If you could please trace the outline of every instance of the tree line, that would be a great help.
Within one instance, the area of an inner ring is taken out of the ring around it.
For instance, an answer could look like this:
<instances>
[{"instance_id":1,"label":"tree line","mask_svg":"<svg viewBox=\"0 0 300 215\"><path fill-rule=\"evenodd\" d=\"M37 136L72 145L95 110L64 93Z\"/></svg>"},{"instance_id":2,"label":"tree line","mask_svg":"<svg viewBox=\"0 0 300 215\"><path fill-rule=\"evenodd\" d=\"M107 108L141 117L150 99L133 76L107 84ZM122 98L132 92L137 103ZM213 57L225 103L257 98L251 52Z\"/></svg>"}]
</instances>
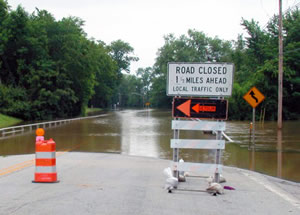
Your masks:
<instances>
[{"instance_id":1,"label":"tree line","mask_svg":"<svg viewBox=\"0 0 300 215\"><path fill-rule=\"evenodd\" d=\"M116 100L115 96L122 79L122 70L127 71L131 61L139 60L132 55L134 49L127 43L120 40L114 41L108 45L103 42L88 38L83 29L84 22L78 17L68 17L58 21L47 11L38 9L30 15L19 5L15 10L11 10L6 0L0 0L0 101L1 113L27 120L53 119L77 116L85 113L85 109L89 106L107 107Z\"/></svg>"},{"instance_id":2,"label":"tree line","mask_svg":"<svg viewBox=\"0 0 300 215\"><path fill-rule=\"evenodd\" d=\"M274 16L269 22L263 29L255 20L242 20L241 25L245 28L246 36L241 35L234 41L228 41L215 37L209 37L203 32L192 29L188 30L187 34L176 37L172 34L164 36L164 44L158 51L153 67L139 68L135 75L127 74L130 70L130 63L138 60L131 45L121 40L114 41L107 45L102 40L88 39L83 29L84 22L78 17L69 17L57 20L47 11L38 9L30 15L20 6L15 10L11 10L5 0L0 0L0 112L6 114L28 120L50 119L77 116L84 113L87 107L99 107L106 108L116 104L125 107L143 107L147 101L154 107L163 108L171 108L172 98L166 96L167 62L234 62L235 68L233 92L229 100L229 118L239 120L251 119L251 107L243 100L243 96L252 86L256 86L266 97L265 101L258 106L259 110L265 110L267 120L275 120L277 116L278 74L278 17ZM300 83L299 69L300 47L300 14L297 8L286 13L283 18L284 34L284 52L283 115L284 119L298 119L300 115Z\"/></svg>"}]
</instances>

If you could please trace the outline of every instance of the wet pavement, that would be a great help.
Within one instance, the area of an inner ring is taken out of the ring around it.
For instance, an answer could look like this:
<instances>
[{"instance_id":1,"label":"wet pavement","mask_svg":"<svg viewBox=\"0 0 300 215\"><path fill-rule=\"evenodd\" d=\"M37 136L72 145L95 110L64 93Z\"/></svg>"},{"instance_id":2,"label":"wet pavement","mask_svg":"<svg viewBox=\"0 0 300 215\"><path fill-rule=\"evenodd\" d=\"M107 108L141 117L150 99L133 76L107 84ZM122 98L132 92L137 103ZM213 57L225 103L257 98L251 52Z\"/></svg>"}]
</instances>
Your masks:
<instances>
[{"instance_id":1,"label":"wet pavement","mask_svg":"<svg viewBox=\"0 0 300 215\"><path fill-rule=\"evenodd\" d=\"M142 214L170 214L174 215L179 214L190 215L197 214L223 214L227 215L238 214L269 214L276 215L300 213L300 184L277 179L250 171L229 167L224 167L223 174L227 181L224 185L234 187L236 190L226 190L224 195L213 196L205 192L183 191L176 191L169 193L164 189L165 179L163 169L169 166L170 160L136 156L123 155L111 153L63 152L57 152L57 171L59 183L32 183L34 176L34 154L0 157L0 188L2 195L0 195L0 214L30 215L35 214L118 214L126 215ZM205 179L201 178L188 177L186 182L180 183L179 188L186 188L198 190L205 190L208 185Z\"/></svg>"}]
</instances>

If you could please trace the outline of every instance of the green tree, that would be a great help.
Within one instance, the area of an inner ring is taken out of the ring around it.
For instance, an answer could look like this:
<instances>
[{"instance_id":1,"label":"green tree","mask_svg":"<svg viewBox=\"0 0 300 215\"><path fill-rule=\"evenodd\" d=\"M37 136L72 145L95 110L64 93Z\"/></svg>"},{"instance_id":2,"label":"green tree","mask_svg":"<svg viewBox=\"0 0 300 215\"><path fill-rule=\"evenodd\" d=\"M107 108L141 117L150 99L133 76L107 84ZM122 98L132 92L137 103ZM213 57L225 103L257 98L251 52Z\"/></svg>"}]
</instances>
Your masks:
<instances>
[{"instance_id":1,"label":"green tree","mask_svg":"<svg viewBox=\"0 0 300 215\"><path fill-rule=\"evenodd\" d=\"M139 68L137 71L136 75L141 79L142 83L142 89L141 94L144 96L145 102L148 102L149 98L149 94L151 85L152 77L152 68L150 67L146 67L148 68Z\"/></svg>"},{"instance_id":2,"label":"green tree","mask_svg":"<svg viewBox=\"0 0 300 215\"><path fill-rule=\"evenodd\" d=\"M119 96L121 104L120 105L124 107L143 107L144 103L143 84L141 79L134 75L124 74L126 75L123 75L121 83L119 87L119 92L120 92Z\"/></svg>"},{"instance_id":3,"label":"green tree","mask_svg":"<svg viewBox=\"0 0 300 215\"><path fill-rule=\"evenodd\" d=\"M100 41L99 40L98 44L94 44L95 46L95 51L94 55L97 67L96 76L96 82L94 90L95 93L92 98L89 104L95 107L100 107L104 108L109 107L112 101L111 100L112 97L114 92L117 87L116 83L117 81L117 66L115 61L111 58L109 54L109 50L105 47L105 44Z\"/></svg>"},{"instance_id":4,"label":"green tree","mask_svg":"<svg viewBox=\"0 0 300 215\"><path fill-rule=\"evenodd\" d=\"M285 118L295 119L300 117L300 103L298 102L300 99L300 61L299 63L300 55L300 12L298 8L293 10L284 15L283 24L285 33L284 46L284 82L283 82L285 90L283 99L284 103L283 102L284 108L284 114Z\"/></svg>"},{"instance_id":5,"label":"green tree","mask_svg":"<svg viewBox=\"0 0 300 215\"><path fill-rule=\"evenodd\" d=\"M130 64L132 61L136 61L140 60L136 57L132 55L134 51L133 47L130 46L130 44L121 40L116 40L118 41L114 41L109 45L110 53L112 57L116 62L118 67L117 69L118 73L118 78L121 79L122 73L120 72L124 71L129 72L130 70Z\"/></svg>"},{"instance_id":6,"label":"green tree","mask_svg":"<svg viewBox=\"0 0 300 215\"><path fill-rule=\"evenodd\" d=\"M129 71L130 73L130 66L131 62L138 61L138 57L137 57L133 55L134 51L134 48L130 46L130 44L121 40L116 40L118 41L113 41L108 47L111 56L116 63L117 65L117 76L116 85L119 86L122 80L122 72L124 71L128 73ZM114 91L114 95L111 103L115 103L119 102L121 92L120 90L119 92L117 87Z\"/></svg>"},{"instance_id":7,"label":"green tree","mask_svg":"<svg viewBox=\"0 0 300 215\"><path fill-rule=\"evenodd\" d=\"M49 119L65 117L76 116L83 112L94 92L97 75L105 72L103 68L105 63L98 63L103 59L109 61L113 64L108 52L101 48L92 41L88 40L85 33L82 28L84 22L80 19L75 17L64 18L57 22L52 15L46 11L36 9L36 11L30 15L19 5L15 11L9 11L5 1L1 1L1 26L0 33L5 36L1 37L2 42L0 49L0 73L1 87L5 93L1 93L1 110L8 114L25 119Z\"/></svg>"},{"instance_id":8,"label":"green tree","mask_svg":"<svg viewBox=\"0 0 300 215\"><path fill-rule=\"evenodd\" d=\"M265 30L261 29L255 21L250 21L243 20L243 25L247 31L249 37L246 37L246 42L247 48L245 52L247 58L244 62L243 68L238 71L240 80L244 80L239 84L256 86L263 92L267 99L263 102L262 106L266 107L266 119L273 120L277 119L278 73L278 16L274 16L269 22ZM299 106L295 105L299 95L297 92L299 91L299 63L298 66L296 58L299 57L300 50L296 50L299 45L299 10L297 9L284 15L284 48L284 58L283 103L283 115L284 119L296 119L299 115ZM234 103L238 103L237 99Z\"/></svg>"}]
</instances>

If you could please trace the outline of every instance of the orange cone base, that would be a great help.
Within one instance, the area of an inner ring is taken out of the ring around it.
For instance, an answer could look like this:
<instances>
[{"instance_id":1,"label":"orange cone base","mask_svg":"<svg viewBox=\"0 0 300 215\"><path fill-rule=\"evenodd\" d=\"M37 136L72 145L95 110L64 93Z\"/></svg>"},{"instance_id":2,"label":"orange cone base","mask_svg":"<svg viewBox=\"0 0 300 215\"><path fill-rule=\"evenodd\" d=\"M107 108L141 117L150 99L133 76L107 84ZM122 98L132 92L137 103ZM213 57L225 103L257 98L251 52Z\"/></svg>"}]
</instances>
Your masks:
<instances>
[{"instance_id":1,"label":"orange cone base","mask_svg":"<svg viewBox=\"0 0 300 215\"><path fill-rule=\"evenodd\" d=\"M33 182L40 183L53 183L60 182L57 179L57 173L35 173L35 178Z\"/></svg>"}]
</instances>

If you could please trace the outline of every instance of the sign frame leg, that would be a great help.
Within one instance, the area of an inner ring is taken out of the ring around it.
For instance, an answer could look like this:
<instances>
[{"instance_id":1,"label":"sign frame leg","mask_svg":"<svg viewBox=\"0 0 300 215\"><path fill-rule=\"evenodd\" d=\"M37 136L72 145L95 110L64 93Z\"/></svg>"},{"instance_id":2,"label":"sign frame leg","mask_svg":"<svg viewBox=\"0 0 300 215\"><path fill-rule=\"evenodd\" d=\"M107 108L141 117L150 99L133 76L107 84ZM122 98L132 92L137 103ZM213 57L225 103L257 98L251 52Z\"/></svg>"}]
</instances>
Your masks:
<instances>
[{"instance_id":1,"label":"sign frame leg","mask_svg":"<svg viewBox=\"0 0 300 215\"><path fill-rule=\"evenodd\" d=\"M219 166L220 163L221 165L222 150L221 149L217 149L216 152L216 163L217 165L218 166ZM217 167L215 174L214 179L215 182L219 183L220 179L220 175L219 170ZM221 140L222 138L222 131L217 131L216 136L216 140Z\"/></svg>"},{"instance_id":2,"label":"sign frame leg","mask_svg":"<svg viewBox=\"0 0 300 215\"><path fill-rule=\"evenodd\" d=\"M178 163L179 159L179 148L174 148L173 151L173 162L174 162ZM179 130L177 129L175 129L173 135L174 139L179 139ZM173 171L173 176L179 179L179 171L177 171L177 169ZM175 118L175 120L178 120L178 118Z\"/></svg>"}]
</instances>

